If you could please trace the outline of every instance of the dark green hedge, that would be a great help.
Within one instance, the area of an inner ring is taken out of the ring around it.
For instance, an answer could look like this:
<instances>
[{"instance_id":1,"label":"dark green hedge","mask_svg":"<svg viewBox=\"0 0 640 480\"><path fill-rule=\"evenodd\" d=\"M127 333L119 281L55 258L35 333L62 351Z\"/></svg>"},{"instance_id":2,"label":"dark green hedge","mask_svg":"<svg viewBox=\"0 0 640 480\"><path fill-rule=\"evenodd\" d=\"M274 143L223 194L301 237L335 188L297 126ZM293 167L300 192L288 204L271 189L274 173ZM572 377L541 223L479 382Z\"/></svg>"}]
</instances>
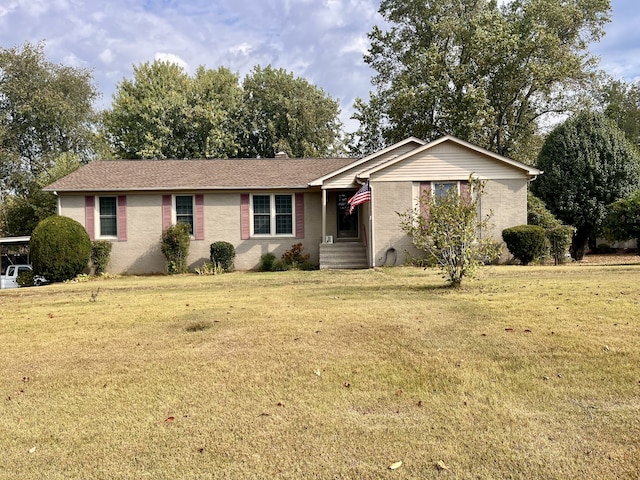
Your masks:
<instances>
[{"instance_id":1,"label":"dark green hedge","mask_svg":"<svg viewBox=\"0 0 640 480\"><path fill-rule=\"evenodd\" d=\"M75 278L87 268L91 254L91 239L82 225L71 218L55 215L43 220L38 224L32 233L29 245L31 258L34 274L44 276L48 281L59 282Z\"/></svg>"},{"instance_id":2,"label":"dark green hedge","mask_svg":"<svg viewBox=\"0 0 640 480\"><path fill-rule=\"evenodd\" d=\"M503 230L502 237L505 242L510 253L524 265L530 264L529 263L544 256L547 250L546 236L545 231L542 227L535 225L520 225Z\"/></svg>"}]
</instances>

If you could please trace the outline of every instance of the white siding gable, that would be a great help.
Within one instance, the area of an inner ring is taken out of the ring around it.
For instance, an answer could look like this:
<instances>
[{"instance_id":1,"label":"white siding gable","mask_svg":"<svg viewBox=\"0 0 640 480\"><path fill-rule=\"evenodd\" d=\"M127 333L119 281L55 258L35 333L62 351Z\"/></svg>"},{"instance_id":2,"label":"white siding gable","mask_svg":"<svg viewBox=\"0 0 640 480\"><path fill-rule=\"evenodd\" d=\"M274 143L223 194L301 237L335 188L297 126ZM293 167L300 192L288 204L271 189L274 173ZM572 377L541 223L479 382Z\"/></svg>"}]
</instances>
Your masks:
<instances>
[{"instance_id":1,"label":"white siding gable","mask_svg":"<svg viewBox=\"0 0 640 480\"><path fill-rule=\"evenodd\" d=\"M372 169L392 159L406 154L420 146L415 143L400 145L401 146L377 156L370 161L364 164L360 164L353 167L326 180L323 184L323 188L345 188L352 187L355 183L355 177L364 170Z\"/></svg>"},{"instance_id":2,"label":"white siding gable","mask_svg":"<svg viewBox=\"0 0 640 480\"><path fill-rule=\"evenodd\" d=\"M409 181L432 180L463 180L468 178L472 173L474 177L481 179L518 179L527 178L527 173L521 169L453 142L441 143L406 158L385 168L380 169L372 174L372 180L379 181Z\"/></svg>"}]
</instances>

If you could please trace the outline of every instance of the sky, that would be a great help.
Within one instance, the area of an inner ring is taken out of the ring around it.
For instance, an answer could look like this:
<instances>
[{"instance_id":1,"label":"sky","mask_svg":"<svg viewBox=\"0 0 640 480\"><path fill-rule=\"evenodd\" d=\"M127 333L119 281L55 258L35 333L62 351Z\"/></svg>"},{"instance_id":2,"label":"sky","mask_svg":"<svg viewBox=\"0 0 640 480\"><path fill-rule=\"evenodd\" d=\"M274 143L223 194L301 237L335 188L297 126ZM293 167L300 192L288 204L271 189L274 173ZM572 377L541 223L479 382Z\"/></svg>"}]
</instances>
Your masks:
<instances>
[{"instance_id":1,"label":"sky","mask_svg":"<svg viewBox=\"0 0 640 480\"><path fill-rule=\"evenodd\" d=\"M92 70L95 82L102 95L96 106L100 109L109 107L118 82L133 76L133 66L158 59L176 62L192 74L200 64L208 68L226 67L244 77L256 65L283 68L321 88L340 103L346 131L354 131L358 124L348 118L353 114L352 104L357 97L368 99L373 72L362 60L368 46L367 34L374 25L383 25L378 11L380 0L0 0L0 46L5 48L44 41L48 61ZM592 46L591 52L601 57L600 67L614 77L628 81L640 80L640 9L636 0L612 0L613 18L606 28L607 34L601 42Z\"/></svg>"}]
</instances>

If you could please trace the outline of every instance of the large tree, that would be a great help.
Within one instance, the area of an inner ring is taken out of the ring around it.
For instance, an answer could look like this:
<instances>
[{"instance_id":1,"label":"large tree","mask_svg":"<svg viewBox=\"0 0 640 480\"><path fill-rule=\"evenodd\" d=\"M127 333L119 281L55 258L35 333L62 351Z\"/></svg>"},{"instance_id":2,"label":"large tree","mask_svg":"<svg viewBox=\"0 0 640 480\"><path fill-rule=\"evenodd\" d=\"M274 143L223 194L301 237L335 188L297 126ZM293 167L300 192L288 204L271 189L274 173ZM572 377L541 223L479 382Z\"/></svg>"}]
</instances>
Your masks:
<instances>
[{"instance_id":1,"label":"large tree","mask_svg":"<svg viewBox=\"0 0 640 480\"><path fill-rule=\"evenodd\" d=\"M621 80L615 80L611 79L600 87L600 99L605 115L615 121L618 126L626 135L631 142L638 147L640 147L640 82L627 83Z\"/></svg>"},{"instance_id":2,"label":"large tree","mask_svg":"<svg viewBox=\"0 0 640 480\"><path fill-rule=\"evenodd\" d=\"M355 150L364 155L376 148L375 140L382 137L389 144L411 135L429 140L445 134L452 134L504 155L528 161L530 154L526 146L536 133L539 120L546 114L567 111L571 92L575 92L578 86L589 79L595 61L588 51L589 43L600 38L610 13L610 0L513 0L499 7L495 0L382 0L379 12L389 25L386 31L376 25L369 35L371 46L364 60L377 72L372 81L375 91L371 92L369 102L357 100L354 118L360 121Z\"/></svg>"},{"instance_id":3,"label":"large tree","mask_svg":"<svg viewBox=\"0 0 640 480\"><path fill-rule=\"evenodd\" d=\"M123 158L207 158L235 156L239 148L235 140L241 94L237 75L222 67L214 71L199 66L194 76L189 76L185 70L176 63L157 61L134 66L133 80L125 79L119 83L113 98L112 108L103 112L104 133L116 156Z\"/></svg>"},{"instance_id":4,"label":"large tree","mask_svg":"<svg viewBox=\"0 0 640 480\"><path fill-rule=\"evenodd\" d=\"M21 47L0 48L0 188L5 195L27 196L39 190L37 179L53 167L62 155L72 155L80 164L89 161L94 155L96 137L94 133L95 118L93 103L98 94L90 71L49 62L44 55L44 43L35 44L26 43Z\"/></svg>"},{"instance_id":5,"label":"large tree","mask_svg":"<svg viewBox=\"0 0 640 480\"><path fill-rule=\"evenodd\" d=\"M96 117L92 105L98 94L90 71L49 62L44 55L44 43L35 44L26 43L20 47L0 48L0 235L29 235L39 221L55 213L56 201L52 194L42 192L41 188L65 173L72 171L93 158L100 145L95 130Z\"/></svg>"},{"instance_id":6,"label":"large tree","mask_svg":"<svg viewBox=\"0 0 640 480\"><path fill-rule=\"evenodd\" d=\"M609 119L599 113L583 112L557 126L548 136L539 154L537 167L545 172L532 185L532 190L561 221L576 227L571 250L573 258L579 260L584 257L589 238L600 233L606 219L609 205L617 200L625 197L640 186L640 160L637 149L629 142L621 130Z\"/></svg>"},{"instance_id":7,"label":"large tree","mask_svg":"<svg viewBox=\"0 0 640 480\"><path fill-rule=\"evenodd\" d=\"M241 140L243 156L269 158L282 151L293 157L320 157L342 155L342 125L339 119L339 104L321 89L305 80L282 69L256 66L243 80L243 106L244 134Z\"/></svg>"}]
</instances>

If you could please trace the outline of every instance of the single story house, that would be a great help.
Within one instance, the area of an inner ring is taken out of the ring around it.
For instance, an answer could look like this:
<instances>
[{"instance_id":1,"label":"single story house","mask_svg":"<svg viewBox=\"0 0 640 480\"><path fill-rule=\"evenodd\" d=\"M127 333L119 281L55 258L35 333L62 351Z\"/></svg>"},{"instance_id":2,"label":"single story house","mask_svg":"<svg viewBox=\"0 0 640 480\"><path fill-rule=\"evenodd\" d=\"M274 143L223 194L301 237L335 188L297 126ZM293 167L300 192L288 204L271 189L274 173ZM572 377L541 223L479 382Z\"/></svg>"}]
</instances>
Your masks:
<instances>
[{"instance_id":1,"label":"single story house","mask_svg":"<svg viewBox=\"0 0 640 480\"><path fill-rule=\"evenodd\" d=\"M58 214L72 218L84 226L92 240L103 239L113 242L109 271L115 273L142 274L166 271L166 261L160 250L161 232L173 223L186 222L191 226L190 267L197 267L209 259L209 245L216 241L228 241L236 247L235 267L241 271L258 268L262 254L270 252L279 256L298 242L320 268L363 268L404 263L406 251L412 249L410 238L400 230L398 212L405 212L416 207L420 191L431 188L461 188L471 175L487 182L479 215L493 211L493 236L500 242L502 229L527 222L527 184L542 172L532 167L486 150L449 135L431 142L409 138L364 158L296 159L279 156L272 159L142 160L95 161L46 187L58 196ZM370 196L350 213L348 200L368 181Z\"/></svg>"}]
</instances>

